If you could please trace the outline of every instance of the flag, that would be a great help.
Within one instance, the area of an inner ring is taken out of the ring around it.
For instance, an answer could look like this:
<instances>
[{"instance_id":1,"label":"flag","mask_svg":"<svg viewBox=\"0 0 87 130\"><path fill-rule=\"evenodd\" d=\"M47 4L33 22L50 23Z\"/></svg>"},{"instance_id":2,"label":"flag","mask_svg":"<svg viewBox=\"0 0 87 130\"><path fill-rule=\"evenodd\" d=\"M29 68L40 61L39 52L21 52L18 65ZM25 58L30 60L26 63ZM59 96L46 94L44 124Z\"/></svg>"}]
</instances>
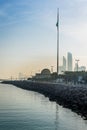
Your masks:
<instances>
[{"instance_id":1,"label":"flag","mask_svg":"<svg viewBox=\"0 0 87 130\"><path fill-rule=\"evenodd\" d=\"M57 20L56 27L58 27L58 22Z\"/></svg>"},{"instance_id":2,"label":"flag","mask_svg":"<svg viewBox=\"0 0 87 130\"><path fill-rule=\"evenodd\" d=\"M56 26L58 29L59 21L59 7L57 10L57 21Z\"/></svg>"}]
</instances>

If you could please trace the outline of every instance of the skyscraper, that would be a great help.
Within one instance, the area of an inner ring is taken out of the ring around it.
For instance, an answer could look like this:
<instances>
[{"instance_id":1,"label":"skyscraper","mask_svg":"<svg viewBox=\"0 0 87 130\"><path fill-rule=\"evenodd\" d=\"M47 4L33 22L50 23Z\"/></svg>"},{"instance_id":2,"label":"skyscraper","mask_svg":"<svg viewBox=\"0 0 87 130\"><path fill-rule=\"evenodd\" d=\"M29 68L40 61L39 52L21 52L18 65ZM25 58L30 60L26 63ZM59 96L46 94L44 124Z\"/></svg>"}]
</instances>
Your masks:
<instances>
[{"instance_id":1,"label":"skyscraper","mask_svg":"<svg viewBox=\"0 0 87 130\"><path fill-rule=\"evenodd\" d=\"M66 71L66 59L63 55L63 71Z\"/></svg>"},{"instance_id":2,"label":"skyscraper","mask_svg":"<svg viewBox=\"0 0 87 130\"><path fill-rule=\"evenodd\" d=\"M67 69L68 71L72 71L72 55L69 51L67 54Z\"/></svg>"}]
</instances>

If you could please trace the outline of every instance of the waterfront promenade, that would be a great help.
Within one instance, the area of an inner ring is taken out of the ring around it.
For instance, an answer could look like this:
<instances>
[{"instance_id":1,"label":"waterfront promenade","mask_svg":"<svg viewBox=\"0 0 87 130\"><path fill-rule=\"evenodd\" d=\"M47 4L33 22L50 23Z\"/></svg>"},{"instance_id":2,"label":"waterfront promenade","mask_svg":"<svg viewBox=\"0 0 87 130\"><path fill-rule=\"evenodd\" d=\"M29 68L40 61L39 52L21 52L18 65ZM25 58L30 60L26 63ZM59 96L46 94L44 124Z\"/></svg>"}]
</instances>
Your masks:
<instances>
[{"instance_id":1,"label":"waterfront promenade","mask_svg":"<svg viewBox=\"0 0 87 130\"><path fill-rule=\"evenodd\" d=\"M87 119L87 86L85 85L72 85L64 84L49 82L44 82L28 81L3 81L3 83L10 84L14 85L23 89L29 90L33 91L38 92L45 95L46 96L50 98L48 99L52 101L56 101L56 102L64 107L70 108L70 109L79 114L85 119Z\"/></svg>"}]
</instances>

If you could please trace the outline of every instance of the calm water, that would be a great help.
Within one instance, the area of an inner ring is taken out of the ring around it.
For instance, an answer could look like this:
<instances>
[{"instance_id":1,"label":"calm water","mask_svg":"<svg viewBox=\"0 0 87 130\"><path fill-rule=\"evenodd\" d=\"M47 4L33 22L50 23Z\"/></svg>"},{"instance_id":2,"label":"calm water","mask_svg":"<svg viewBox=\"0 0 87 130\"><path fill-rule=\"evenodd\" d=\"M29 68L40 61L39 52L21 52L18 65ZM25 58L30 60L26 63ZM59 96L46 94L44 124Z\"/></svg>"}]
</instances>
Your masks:
<instances>
[{"instance_id":1,"label":"calm water","mask_svg":"<svg viewBox=\"0 0 87 130\"><path fill-rule=\"evenodd\" d=\"M58 105L54 102L50 102L49 99L40 94L34 92L23 90L19 88L17 88L11 85L8 85L0 84L0 130L87 130L87 121L83 120L81 117L67 109L65 109Z\"/></svg>"}]
</instances>

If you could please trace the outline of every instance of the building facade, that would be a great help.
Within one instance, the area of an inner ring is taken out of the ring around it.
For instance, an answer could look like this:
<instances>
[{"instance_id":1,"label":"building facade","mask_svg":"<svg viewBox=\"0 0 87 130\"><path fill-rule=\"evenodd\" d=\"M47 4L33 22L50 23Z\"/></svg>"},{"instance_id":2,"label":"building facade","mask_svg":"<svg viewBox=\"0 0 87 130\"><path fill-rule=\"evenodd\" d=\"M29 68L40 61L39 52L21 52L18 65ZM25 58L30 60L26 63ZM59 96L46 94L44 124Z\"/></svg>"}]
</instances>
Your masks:
<instances>
[{"instance_id":1,"label":"building facade","mask_svg":"<svg viewBox=\"0 0 87 130\"><path fill-rule=\"evenodd\" d=\"M72 71L72 55L69 51L67 54L67 71Z\"/></svg>"},{"instance_id":2,"label":"building facade","mask_svg":"<svg viewBox=\"0 0 87 130\"><path fill-rule=\"evenodd\" d=\"M63 55L63 71L66 71L66 59Z\"/></svg>"},{"instance_id":3,"label":"building facade","mask_svg":"<svg viewBox=\"0 0 87 130\"><path fill-rule=\"evenodd\" d=\"M51 73L49 69L45 68L47 69L44 69L40 72L42 73L36 73L36 75L32 78L37 80L44 79L49 79L51 77Z\"/></svg>"}]
</instances>

